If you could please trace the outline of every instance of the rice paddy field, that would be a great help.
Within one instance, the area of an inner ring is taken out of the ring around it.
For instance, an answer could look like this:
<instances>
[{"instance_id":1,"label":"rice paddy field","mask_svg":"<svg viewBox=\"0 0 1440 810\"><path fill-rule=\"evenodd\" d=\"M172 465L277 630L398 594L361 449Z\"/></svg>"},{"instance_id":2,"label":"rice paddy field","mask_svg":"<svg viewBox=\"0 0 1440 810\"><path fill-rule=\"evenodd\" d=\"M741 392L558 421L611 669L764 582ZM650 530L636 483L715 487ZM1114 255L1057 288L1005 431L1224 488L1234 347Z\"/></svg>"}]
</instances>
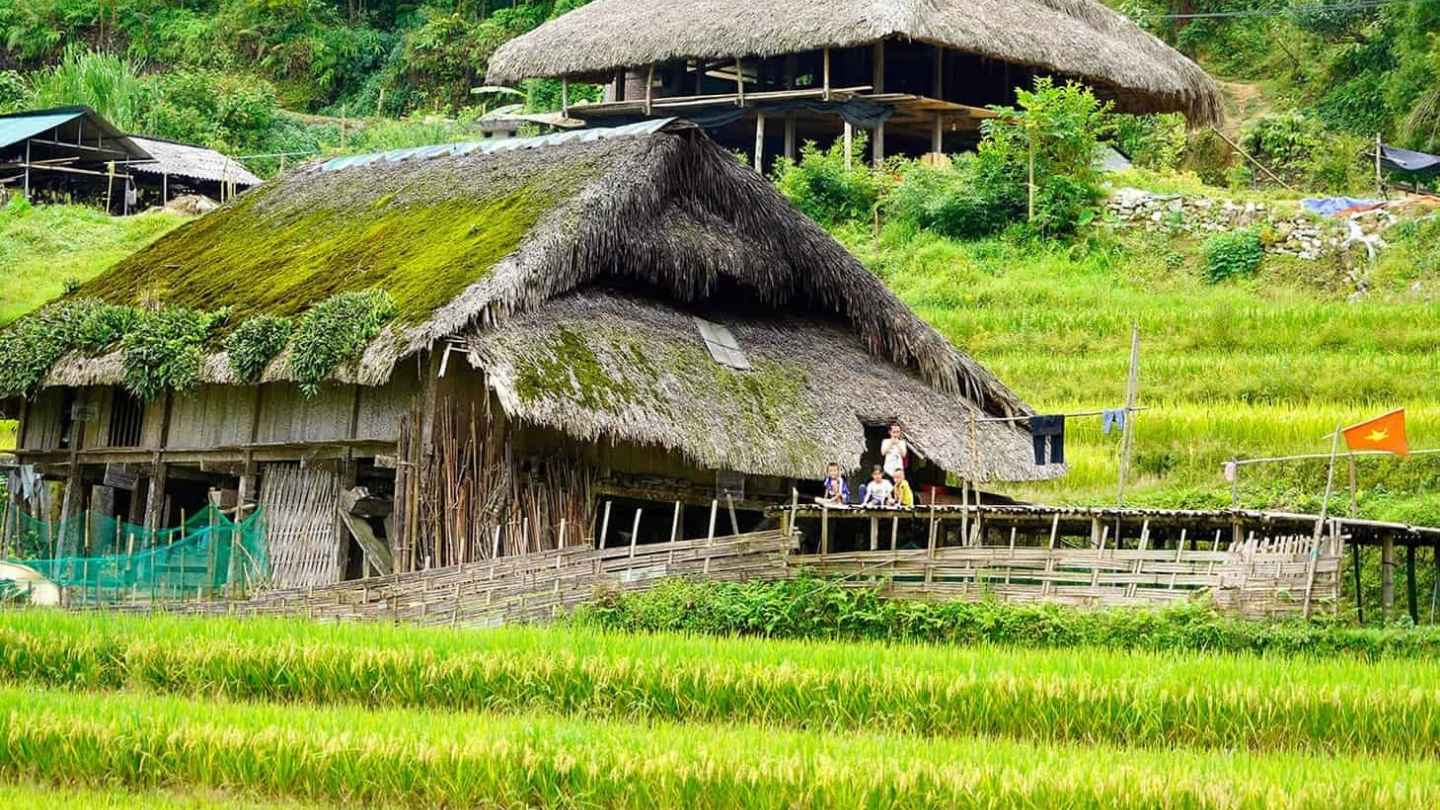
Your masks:
<instances>
[{"instance_id":1,"label":"rice paddy field","mask_svg":"<svg viewBox=\"0 0 1440 810\"><path fill-rule=\"evenodd\" d=\"M1440 799L1440 666L1432 660L1121 652L1085 647L1042 650L612 634L580 626L473 631L262 620L63 614L35 609L0 612L0 781L7 806L35 806L51 785L64 787L51 804L146 807L302 807L364 804L379 807L927 807L1210 808L1433 807Z\"/></svg>"},{"instance_id":2,"label":"rice paddy field","mask_svg":"<svg viewBox=\"0 0 1440 810\"><path fill-rule=\"evenodd\" d=\"M1440 448L1440 303L1440 276L1433 238L1396 239L1370 274L1370 294L1353 302L1340 264L1268 257L1257 278L1213 284L1202 280L1199 245L1191 238L1129 233L1068 245L993 240L961 242L891 226L877 236L864 229L837 234L914 309L1043 412L1086 411L1123 405L1132 325L1141 333L1140 406L1129 502L1159 506L1229 506L1231 493L1221 471L1229 459L1328 452L1330 431L1405 406L1412 448ZM1359 515L1380 519L1440 523L1440 456L1396 460L1364 459L1358 462ZM1116 495L1120 437L1104 435L1098 417L1068 423L1066 449L1071 472L1062 480L1015 493L1054 502L1114 503ZM1318 510L1326 464L1316 461L1247 468L1241 476L1241 503L1247 506ZM1331 506L1347 511L1348 492Z\"/></svg>"}]
</instances>

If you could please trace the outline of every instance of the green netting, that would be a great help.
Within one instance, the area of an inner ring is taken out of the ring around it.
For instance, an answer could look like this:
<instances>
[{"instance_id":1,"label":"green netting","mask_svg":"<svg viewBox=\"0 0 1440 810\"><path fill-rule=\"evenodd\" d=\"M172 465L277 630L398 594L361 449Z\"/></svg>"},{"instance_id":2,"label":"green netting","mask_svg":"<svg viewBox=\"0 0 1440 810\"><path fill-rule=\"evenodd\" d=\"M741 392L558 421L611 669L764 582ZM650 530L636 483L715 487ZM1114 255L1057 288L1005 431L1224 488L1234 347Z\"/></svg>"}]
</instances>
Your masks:
<instances>
[{"instance_id":1,"label":"green netting","mask_svg":"<svg viewBox=\"0 0 1440 810\"><path fill-rule=\"evenodd\" d=\"M193 598L248 589L267 578L269 567L265 546L263 516L258 510L238 524L213 507L186 519L180 527L150 531L141 526L98 515L81 516L62 523L48 523L21 515L21 530L16 547L21 553L13 561L32 568L66 590L68 600L104 602L137 599Z\"/></svg>"}]
</instances>

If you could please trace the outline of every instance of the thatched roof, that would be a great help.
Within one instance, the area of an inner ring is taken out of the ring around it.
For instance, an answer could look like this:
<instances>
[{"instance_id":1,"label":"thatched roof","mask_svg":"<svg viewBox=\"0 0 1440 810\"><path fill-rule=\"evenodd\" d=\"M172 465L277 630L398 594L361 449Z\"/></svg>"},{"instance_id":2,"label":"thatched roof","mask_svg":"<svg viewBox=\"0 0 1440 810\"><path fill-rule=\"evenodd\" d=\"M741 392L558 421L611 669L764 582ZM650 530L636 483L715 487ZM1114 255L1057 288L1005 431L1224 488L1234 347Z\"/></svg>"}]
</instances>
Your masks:
<instances>
[{"instance_id":1,"label":"thatched roof","mask_svg":"<svg viewBox=\"0 0 1440 810\"><path fill-rule=\"evenodd\" d=\"M471 363L484 369L506 412L528 422L554 428L582 440L607 438L676 449L705 468L792 477L815 477L831 460L853 467L866 451L865 423L882 424L899 418L915 448L944 469L978 480L1039 480L1060 474L1062 466L1034 466L1029 435L1006 424L976 422L977 452L972 454L968 428L976 409L965 400L936 390L913 372L891 364L875 362L851 330L829 318L737 314L718 301L685 308L648 296L591 287L558 297L498 327L475 332L468 340ZM696 324L696 315L729 329L752 368L740 372L714 361Z\"/></svg>"},{"instance_id":2,"label":"thatched roof","mask_svg":"<svg viewBox=\"0 0 1440 810\"><path fill-rule=\"evenodd\" d=\"M336 378L375 385L387 380L398 360L460 334L517 334L509 325L529 316L554 317L556 300L580 307L596 287L623 287L682 308L724 302L731 311L766 313L769 334L804 323L804 334L845 346L845 386L801 400L829 410L844 392L876 402L867 380L894 386L906 402L877 405L876 418L904 414L938 454L959 458L943 428L961 429L950 419L974 406L990 414L1029 414L1027 406L1002 383L923 322L824 230L793 208L765 179L739 163L691 124L654 121L623 128L421 149L317 163L261 186L217 211L179 228L73 293L126 304L157 301L207 310L230 306L233 324L258 313L294 316L338 292L382 288L395 298L400 315L358 362L338 372ZM120 383L124 368L114 354L100 358L67 357L48 375L48 386ZM689 431L677 410L675 426L648 435L701 459L720 459L679 434ZM840 432L817 425L815 446L826 453L855 446L856 424ZM541 398L521 408L513 385L508 396L520 416L558 425L555 401ZM823 358L812 345L795 345L794 369L819 382ZM215 353L205 363L202 381L233 384L224 356ZM566 430L589 437L604 431L598 412L578 415ZM288 379L283 355L269 366L265 380ZM1006 453L1023 443L1023 432L1011 428ZM814 455L798 455L796 465L810 468ZM861 409L851 402L848 420ZM512 370L521 359L507 354Z\"/></svg>"},{"instance_id":3,"label":"thatched roof","mask_svg":"<svg viewBox=\"0 0 1440 810\"><path fill-rule=\"evenodd\" d=\"M133 163L128 168L141 173L156 175L168 175L205 181L233 183L247 189L258 185L263 181L238 162L213 149L159 139L131 135L130 139L151 156L150 160Z\"/></svg>"},{"instance_id":4,"label":"thatched roof","mask_svg":"<svg viewBox=\"0 0 1440 810\"><path fill-rule=\"evenodd\" d=\"M1097 0L792 0L788 2L755 2L751 0L695 0L679 3L656 0L595 0L503 45L490 59L487 81L496 84L543 76L598 77L622 69L675 60L774 56L824 48L854 47L890 38L920 41L1083 80L1115 95L1119 109L1130 112L1183 112L1195 123L1217 122L1222 112L1218 87L1196 64Z\"/></svg>"}]
</instances>

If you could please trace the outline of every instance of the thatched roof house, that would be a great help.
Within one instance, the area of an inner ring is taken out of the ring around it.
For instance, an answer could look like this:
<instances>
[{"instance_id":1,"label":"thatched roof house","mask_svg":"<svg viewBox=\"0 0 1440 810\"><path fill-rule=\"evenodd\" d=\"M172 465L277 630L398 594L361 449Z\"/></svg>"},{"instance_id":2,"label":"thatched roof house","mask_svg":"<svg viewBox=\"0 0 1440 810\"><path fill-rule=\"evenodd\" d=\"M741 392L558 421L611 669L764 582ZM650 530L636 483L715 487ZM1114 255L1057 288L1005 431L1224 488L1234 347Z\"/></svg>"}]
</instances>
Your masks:
<instances>
[{"instance_id":1,"label":"thatched roof house","mask_svg":"<svg viewBox=\"0 0 1440 810\"><path fill-rule=\"evenodd\" d=\"M441 472L427 465L456 461L481 492L507 495L498 502L464 501L476 511L471 542L515 504L544 502L529 524L569 510L575 527L593 515L590 491L709 503L718 473L754 480L740 498L748 508L789 497L789 479L816 479L830 460L855 470L876 442L873 431L898 418L928 465L930 483L944 485L947 471L974 480L1028 480L1058 475L1062 467L1033 465L1029 435L1011 423L973 421L971 417L1028 415L1027 406L995 377L924 323L827 234L690 124L658 121L624 128L409 150L316 163L272 182L155 242L74 293L121 304L156 302L206 310L228 307L232 326L256 315L296 317L337 293L381 288L393 298L396 315L382 333L309 402L296 395L287 350L268 365L260 385L240 389L223 353L206 359L198 391L149 406L135 440L149 458L225 470L227 464L356 463L371 492L393 493L400 523L415 526L451 513L442 495L406 497L407 488L440 487ZM21 455L77 476L86 462L116 464L134 450L107 442L105 405L79 446L54 443L63 399L42 395L30 409ZM47 392L117 386L125 380L125 360L115 354L65 358L44 380ZM419 565L413 548L390 533L395 555ZM586 469L584 486L569 480Z\"/></svg>"},{"instance_id":2,"label":"thatched roof house","mask_svg":"<svg viewBox=\"0 0 1440 810\"><path fill-rule=\"evenodd\" d=\"M149 154L150 159L137 162L129 167L134 171L166 179L173 178L179 181L194 181L229 186L242 190L260 185L262 181L242 164L213 149L162 139L131 135L129 139Z\"/></svg>"},{"instance_id":3,"label":"thatched roof house","mask_svg":"<svg viewBox=\"0 0 1440 810\"><path fill-rule=\"evenodd\" d=\"M1198 126L1221 118L1221 97L1216 83L1194 63L1098 0L854 0L773 3L718 0L672 3L649 0L595 0L503 45L490 59L487 80L496 84L543 76L611 85L604 103L571 105L570 114L595 120L641 115L685 115L717 129L734 121L714 117L727 106L752 108L746 119L800 115L800 138L823 133L815 118L822 104L855 126L875 130L875 139L905 149L944 151L948 133L973 129L987 104L1012 102L1014 86L1027 86L1036 74L1083 81L1126 113L1181 112ZM780 134L760 125L756 137L762 141ZM794 125L786 123L786 152L792 149ZM879 110L854 109L856 101L880 106ZM749 149L737 130L733 141Z\"/></svg>"}]
</instances>

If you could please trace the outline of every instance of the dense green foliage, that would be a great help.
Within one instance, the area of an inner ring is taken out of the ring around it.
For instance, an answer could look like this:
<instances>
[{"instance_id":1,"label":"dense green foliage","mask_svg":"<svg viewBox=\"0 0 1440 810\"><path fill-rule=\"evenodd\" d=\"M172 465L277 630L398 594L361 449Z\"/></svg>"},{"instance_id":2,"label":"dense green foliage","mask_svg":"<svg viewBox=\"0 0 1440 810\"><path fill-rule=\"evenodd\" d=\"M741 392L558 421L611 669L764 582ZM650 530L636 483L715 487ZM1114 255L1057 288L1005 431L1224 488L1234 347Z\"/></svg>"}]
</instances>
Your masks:
<instances>
[{"instance_id":1,"label":"dense green foliage","mask_svg":"<svg viewBox=\"0 0 1440 810\"><path fill-rule=\"evenodd\" d=\"M1217 283L1233 278L1245 278L1254 276L1259 270L1264 257L1264 246L1258 233L1252 229L1216 233L1204 242L1205 276L1210 282Z\"/></svg>"},{"instance_id":2,"label":"dense green foliage","mask_svg":"<svg viewBox=\"0 0 1440 810\"><path fill-rule=\"evenodd\" d=\"M144 400L156 399L167 390L184 393L198 385L206 346L217 328L226 322L229 313L222 311L209 313L176 306L167 306L144 311L133 322L133 328L122 337L121 346L124 354L125 388Z\"/></svg>"},{"instance_id":3,"label":"dense green foliage","mask_svg":"<svg viewBox=\"0 0 1440 810\"><path fill-rule=\"evenodd\" d=\"M227 336L223 343L231 369L239 380L249 383L257 382L265 368L284 349L295 329L293 322L285 318L261 315L246 320Z\"/></svg>"},{"instance_id":4,"label":"dense green foliage","mask_svg":"<svg viewBox=\"0 0 1440 810\"><path fill-rule=\"evenodd\" d=\"M1087 611L1057 606L972 602L937 603L882 599L873 591L849 588L823 580L803 578L786 582L734 583L675 581L652 590L610 595L580 609L578 622L612 631L671 632L787 638L901 640L962 645L989 644L1042 649L1092 645L1109 649L1352 656L1371 660L1392 657L1428 660L1440 653L1440 633L1432 629L1359 629L1323 623L1255 622L1226 617L1204 602L1164 609Z\"/></svg>"},{"instance_id":5,"label":"dense green foliage","mask_svg":"<svg viewBox=\"0 0 1440 810\"><path fill-rule=\"evenodd\" d=\"M1100 136L1110 129L1109 105L1100 103L1091 91L1076 84L1056 86L1049 78L1037 79L1033 90L1019 89L1017 108L997 108L999 117L984 121L984 135L975 153L958 156L950 165L940 168L898 158L872 170L862 159L863 141L856 141L848 168L843 142L824 150L807 143L798 162L781 159L773 175L777 186L800 210L827 227L869 221L879 207L889 219L955 238L972 238L991 235L1014 223L1025 223L1032 232L1048 237L1065 236L1094 218L1102 192L1100 175L1094 164ZM1031 212L1031 176L1034 180L1033 218Z\"/></svg>"},{"instance_id":6,"label":"dense green foliage","mask_svg":"<svg viewBox=\"0 0 1440 810\"><path fill-rule=\"evenodd\" d=\"M14 327L0 331L0 396L27 395L32 392L55 362L73 350L89 356L96 356L111 348L140 324L141 315L131 308L110 305L94 299L68 299L47 307Z\"/></svg>"},{"instance_id":7,"label":"dense green foliage","mask_svg":"<svg viewBox=\"0 0 1440 810\"><path fill-rule=\"evenodd\" d=\"M317 394L320 383L327 379L342 363L357 358L367 345L397 313L395 302L388 293L381 290L340 293L314 306L302 316L295 332L289 365L307 396Z\"/></svg>"}]
</instances>

